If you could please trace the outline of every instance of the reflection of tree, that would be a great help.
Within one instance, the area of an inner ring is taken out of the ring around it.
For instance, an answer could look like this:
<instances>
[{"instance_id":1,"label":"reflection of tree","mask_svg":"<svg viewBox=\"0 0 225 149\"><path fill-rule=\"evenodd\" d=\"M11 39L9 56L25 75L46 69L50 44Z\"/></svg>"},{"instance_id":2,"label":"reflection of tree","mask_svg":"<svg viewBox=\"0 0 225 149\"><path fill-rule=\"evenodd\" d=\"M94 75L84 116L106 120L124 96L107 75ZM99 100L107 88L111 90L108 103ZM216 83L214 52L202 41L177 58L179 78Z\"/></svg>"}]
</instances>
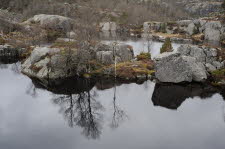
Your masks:
<instances>
[{"instance_id":1,"label":"reflection of tree","mask_svg":"<svg viewBox=\"0 0 225 149\"><path fill-rule=\"evenodd\" d=\"M126 113L117 105L116 100L116 86L114 86L114 91L113 104L113 108L114 110L111 123L110 126L110 127L114 129L119 127L119 126L127 117Z\"/></svg>"},{"instance_id":2,"label":"reflection of tree","mask_svg":"<svg viewBox=\"0 0 225 149\"><path fill-rule=\"evenodd\" d=\"M53 99L54 103L60 105L61 107L61 112L64 113L65 118L67 119L70 127L74 127L74 124L83 128L82 134L83 134L88 138L96 139L100 137L102 127L101 125L102 119L103 117L101 112L103 109L103 107L100 102L96 101L94 97L95 97L95 95L91 95L90 91L85 91L80 93L75 95L75 94L59 96Z\"/></svg>"},{"instance_id":3,"label":"reflection of tree","mask_svg":"<svg viewBox=\"0 0 225 149\"><path fill-rule=\"evenodd\" d=\"M26 95L27 94L33 97L33 98L37 97L37 94L35 85L31 82L28 86L26 91Z\"/></svg>"},{"instance_id":4,"label":"reflection of tree","mask_svg":"<svg viewBox=\"0 0 225 149\"><path fill-rule=\"evenodd\" d=\"M20 63L14 63L13 65L12 63L11 70L16 74L20 74Z\"/></svg>"}]
</instances>

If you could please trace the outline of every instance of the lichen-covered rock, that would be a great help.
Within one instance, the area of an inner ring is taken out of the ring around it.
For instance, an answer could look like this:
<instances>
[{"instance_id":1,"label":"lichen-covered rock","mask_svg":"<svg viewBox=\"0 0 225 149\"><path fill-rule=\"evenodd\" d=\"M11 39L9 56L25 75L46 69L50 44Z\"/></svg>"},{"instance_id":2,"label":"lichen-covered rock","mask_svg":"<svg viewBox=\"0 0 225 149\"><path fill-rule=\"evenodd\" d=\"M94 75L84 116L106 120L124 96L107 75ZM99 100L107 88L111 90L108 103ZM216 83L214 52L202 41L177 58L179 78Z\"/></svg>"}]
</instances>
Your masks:
<instances>
[{"instance_id":1,"label":"lichen-covered rock","mask_svg":"<svg viewBox=\"0 0 225 149\"><path fill-rule=\"evenodd\" d=\"M174 83L187 82L197 81L198 82L205 81L203 80L207 79L206 71L203 64L201 62L197 62L196 58L188 56L183 56L179 53L173 52L167 52L160 55L155 58L155 66L156 72L155 74L157 79L161 82L170 82Z\"/></svg>"},{"instance_id":2,"label":"lichen-covered rock","mask_svg":"<svg viewBox=\"0 0 225 149\"><path fill-rule=\"evenodd\" d=\"M40 26L41 27L47 29L58 30L66 32L64 33L71 31L73 27L74 21L74 20L67 17L57 15L53 15L39 14L40 15L35 15L34 17L29 19L25 22L22 24L39 24Z\"/></svg>"},{"instance_id":3,"label":"lichen-covered rock","mask_svg":"<svg viewBox=\"0 0 225 149\"><path fill-rule=\"evenodd\" d=\"M38 79L42 81L47 81L48 79L52 79L52 80L56 79L65 78L72 76L76 74L76 72L73 68L75 65L72 64L76 62L76 56L72 54L69 56L61 53L60 49L54 48L42 47L38 47L33 50L31 54L22 65L22 72L30 77Z\"/></svg>"},{"instance_id":4,"label":"lichen-covered rock","mask_svg":"<svg viewBox=\"0 0 225 149\"><path fill-rule=\"evenodd\" d=\"M155 59L156 77L159 81L164 82L173 82L171 83L188 82L195 81L199 82L203 81L207 79L207 75L213 71L224 68L224 62L219 61L217 55L218 57L217 49L203 46L204 47L201 47L193 45L183 45L178 48L176 52L169 52L158 55Z\"/></svg>"}]
</instances>

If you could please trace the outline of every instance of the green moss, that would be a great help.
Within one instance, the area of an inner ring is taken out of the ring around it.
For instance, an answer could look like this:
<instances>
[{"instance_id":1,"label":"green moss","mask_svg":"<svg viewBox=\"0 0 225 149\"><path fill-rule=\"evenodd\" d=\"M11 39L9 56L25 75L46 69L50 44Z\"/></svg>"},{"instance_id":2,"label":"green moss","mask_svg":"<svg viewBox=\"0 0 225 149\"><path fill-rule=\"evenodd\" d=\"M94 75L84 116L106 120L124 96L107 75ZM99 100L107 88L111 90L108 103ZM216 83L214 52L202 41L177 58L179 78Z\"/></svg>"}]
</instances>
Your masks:
<instances>
[{"instance_id":1,"label":"green moss","mask_svg":"<svg viewBox=\"0 0 225 149\"><path fill-rule=\"evenodd\" d=\"M221 70L216 70L210 73L214 76L224 76L225 78L225 69L219 69Z\"/></svg>"},{"instance_id":2,"label":"green moss","mask_svg":"<svg viewBox=\"0 0 225 149\"><path fill-rule=\"evenodd\" d=\"M172 46L170 38L166 38L166 39L160 50L160 53L169 52L173 51L172 50Z\"/></svg>"},{"instance_id":3,"label":"green moss","mask_svg":"<svg viewBox=\"0 0 225 149\"><path fill-rule=\"evenodd\" d=\"M151 59L151 54L149 53L145 53L144 52L140 53L138 56L137 54L137 59L138 61L143 60L147 60Z\"/></svg>"}]
</instances>

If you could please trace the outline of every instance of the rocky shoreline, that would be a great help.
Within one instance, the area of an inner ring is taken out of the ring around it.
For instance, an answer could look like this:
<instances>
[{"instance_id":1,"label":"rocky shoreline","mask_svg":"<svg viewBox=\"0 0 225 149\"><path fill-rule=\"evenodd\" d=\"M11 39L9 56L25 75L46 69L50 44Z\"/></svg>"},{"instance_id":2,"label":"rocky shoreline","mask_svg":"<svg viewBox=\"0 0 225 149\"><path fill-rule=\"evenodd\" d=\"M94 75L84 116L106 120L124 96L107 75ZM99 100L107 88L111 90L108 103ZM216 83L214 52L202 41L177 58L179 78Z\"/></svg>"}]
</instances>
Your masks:
<instances>
[{"instance_id":1,"label":"rocky shoreline","mask_svg":"<svg viewBox=\"0 0 225 149\"><path fill-rule=\"evenodd\" d=\"M186 44L179 47L177 51L163 53L152 60L150 54L146 53L141 53L136 57L134 57L133 47L129 45L118 43L104 44L98 41L80 41L75 38L79 38L77 33L72 31L76 21L69 18L55 15L41 15L37 15L18 25L19 29L15 28L19 33L21 29L26 31L17 38L18 34L9 34L0 36L5 40L4 44L13 39L16 43L21 42L21 36L26 38L26 32L30 32L39 31L44 33L37 38L35 34L33 38L38 41L46 37L49 41L54 40L50 45L42 46L32 45L27 48L13 48L13 46L2 45L0 48L0 57L16 57L23 58L22 65L22 73L32 78L34 78L46 84L51 80L58 80L68 78L75 76L91 79L105 78L113 80L115 78L122 81L141 81L154 78L160 82L172 83L195 82L204 82L210 80L213 85L224 85L224 70L225 66L224 55L224 49L219 47L214 48L210 46L202 46L192 45L194 35L203 34L204 38L200 42L211 40L212 39L219 42L223 40L225 28L219 21L203 19L178 21L174 23L170 22L166 23L158 22L145 22L143 26L144 34L145 38L158 41L163 42L168 38L173 42L180 42ZM112 32L118 30L117 25L111 21L107 23L100 23L101 30ZM1 30L8 31L8 28L0 27ZM79 51L80 46L83 48Z\"/></svg>"}]
</instances>

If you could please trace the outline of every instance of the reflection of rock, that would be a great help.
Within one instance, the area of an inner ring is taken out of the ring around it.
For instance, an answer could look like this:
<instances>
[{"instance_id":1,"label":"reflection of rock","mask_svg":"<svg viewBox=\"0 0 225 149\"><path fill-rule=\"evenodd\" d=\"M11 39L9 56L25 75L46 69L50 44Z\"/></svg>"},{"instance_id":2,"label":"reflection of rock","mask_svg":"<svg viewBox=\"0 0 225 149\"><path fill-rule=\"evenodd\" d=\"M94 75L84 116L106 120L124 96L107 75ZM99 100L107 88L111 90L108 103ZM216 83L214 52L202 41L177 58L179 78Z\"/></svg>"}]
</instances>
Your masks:
<instances>
[{"instance_id":1,"label":"reflection of rock","mask_svg":"<svg viewBox=\"0 0 225 149\"><path fill-rule=\"evenodd\" d=\"M72 77L72 78L63 79L59 80L48 80L50 81L46 84L44 84L38 80L34 79L32 79L33 84L38 88L42 88L52 92L56 94L62 94L66 95L73 94L78 94L85 91L90 91L94 86L96 82L94 80L84 79L76 77Z\"/></svg>"},{"instance_id":2,"label":"reflection of rock","mask_svg":"<svg viewBox=\"0 0 225 149\"><path fill-rule=\"evenodd\" d=\"M196 96L203 98L211 97L213 94L221 92L215 88L211 86L206 86L199 84L178 85L176 84L156 84L152 98L152 100L155 106L160 106L165 107L169 109L176 109L188 98L192 98Z\"/></svg>"}]
</instances>

